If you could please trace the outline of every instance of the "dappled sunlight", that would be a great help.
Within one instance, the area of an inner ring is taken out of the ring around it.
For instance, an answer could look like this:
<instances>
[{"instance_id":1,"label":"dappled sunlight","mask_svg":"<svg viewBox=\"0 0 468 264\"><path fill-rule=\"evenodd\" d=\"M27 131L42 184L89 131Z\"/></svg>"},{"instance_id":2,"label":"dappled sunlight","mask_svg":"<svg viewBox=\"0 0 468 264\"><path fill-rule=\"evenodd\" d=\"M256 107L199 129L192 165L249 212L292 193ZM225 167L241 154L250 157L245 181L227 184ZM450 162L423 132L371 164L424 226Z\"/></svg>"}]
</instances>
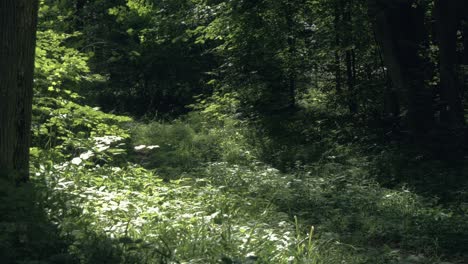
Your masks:
<instances>
[{"instance_id":1,"label":"dappled sunlight","mask_svg":"<svg viewBox=\"0 0 468 264\"><path fill-rule=\"evenodd\" d=\"M0 1L0 235L0 264L400 264L455 264L468 263L468 133L465 117L468 97L464 96L468 50L468 5L461 1L370 1L305 0L219 1L179 0L143 1L40 0L37 31L33 17L36 1Z\"/></svg>"}]
</instances>

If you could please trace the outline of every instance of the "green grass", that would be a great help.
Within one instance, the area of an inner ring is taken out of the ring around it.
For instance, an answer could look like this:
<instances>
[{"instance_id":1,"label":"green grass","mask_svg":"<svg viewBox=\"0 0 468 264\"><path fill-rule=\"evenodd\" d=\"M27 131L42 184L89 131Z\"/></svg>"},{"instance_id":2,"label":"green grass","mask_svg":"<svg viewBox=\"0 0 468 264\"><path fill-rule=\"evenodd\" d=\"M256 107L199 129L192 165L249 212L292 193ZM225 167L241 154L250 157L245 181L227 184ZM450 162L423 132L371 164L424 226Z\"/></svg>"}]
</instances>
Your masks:
<instances>
[{"instance_id":1,"label":"green grass","mask_svg":"<svg viewBox=\"0 0 468 264\"><path fill-rule=\"evenodd\" d=\"M47 128L35 125L31 183L20 188L5 183L0 190L1 218L0 257L8 263L283 263L309 264L322 263L444 263L462 263L467 260L468 212L462 193L456 193L450 203L443 203L428 191L423 192L399 179L400 185L391 185L382 179L387 172L397 176L412 170L396 169L402 158L386 152L371 156L364 141L348 142L349 130L341 131L329 120L305 123L301 116L279 123L284 132L269 133L259 129L259 123L246 123L227 116L215 120L206 112L195 112L183 119L169 123L136 123L127 118L104 114L97 110L64 103L59 105L63 109L39 116ZM76 123L58 118L64 111L73 113ZM432 171L443 167L436 163L424 171ZM295 139L288 141L282 133L291 134ZM82 126L87 123L100 125Z\"/></svg>"},{"instance_id":2,"label":"green grass","mask_svg":"<svg viewBox=\"0 0 468 264\"><path fill-rule=\"evenodd\" d=\"M48 182L52 200L57 199L56 210L51 211L50 217L60 219L60 227L64 235L73 236L74 244L70 248L72 254L78 256L83 263L97 263L97 259L102 258L102 252L114 252L110 249L94 249L93 233L109 238L111 248L116 248L116 255L105 257L113 260L110 263L168 263L174 261L196 263L215 263L221 259L239 259L256 258L259 264L271 261L285 264L294 241L292 226L285 215L274 210L274 206L266 200L258 198L252 198L241 192L235 192L212 185L209 180L181 179L166 183L156 175L138 166L130 166L126 168L104 167L87 171L73 166L60 171L61 178ZM53 178L54 171L45 171L43 177ZM65 208L59 206L66 198ZM81 215L80 220L76 218L77 214Z\"/></svg>"}]
</instances>

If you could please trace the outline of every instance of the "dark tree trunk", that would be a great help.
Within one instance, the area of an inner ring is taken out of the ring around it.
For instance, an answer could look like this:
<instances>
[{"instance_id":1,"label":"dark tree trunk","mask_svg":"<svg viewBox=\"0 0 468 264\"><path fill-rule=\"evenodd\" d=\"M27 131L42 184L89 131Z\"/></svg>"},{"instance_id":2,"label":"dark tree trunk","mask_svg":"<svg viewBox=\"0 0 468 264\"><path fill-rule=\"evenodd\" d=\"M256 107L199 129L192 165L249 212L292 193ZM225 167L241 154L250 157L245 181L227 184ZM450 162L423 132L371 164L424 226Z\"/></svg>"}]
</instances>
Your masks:
<instances>
[{"instance_id":1,"label":"dark tree trunk","mask_svg":"<svg viewBox=\"0 0 468 264\"><path fill-rule=\"evenodd\" d=\"M347 99L348 103L348 107L351 114L356 114L357 112L357 105L355 91L355 80L353 60L354 54L354 50L348 50L347 49L345 58L346 62L346 70L348 94L348 98Z\"/></svg>"},{"instance_id":2,"label":"dark tree trunk","mask_svg":"<svg viewBox=\"0 0 468 264\"><path fill-rule=\"evenodd\" d=\"M443 125L450 129L462 128L464 124L463 110L461 98L461 90L459 86L457 64L457 53L456 49L457 41L457 33L459 22L456 15L457 11L457 6L455 1L441 1L439 0L435 2L435 10L437 39L439 47L440 84L440 94L443 106L441 110L441 121Z\"/></svg>"},{"instance_id":3,"label":"dark tree trunk","mask_svg":"<svg viewBox=\"0 0 468 264\"><path fill-rule=\"evenodd\" d=\"M419 55L427 40L427 34L424 23L424 9L411 1L392 1L368 0L370 16L374 18L374 24L378 41L382 49L384 62L387 68L393 86L397 91L401 99L402 105L407 110L407 125L415 140L422 140L433 127L432 94L425 84L427 62Z\"/></svg>"},{"instance_id":4,"label":"dark tree trunk","mask_svg":"<svg viewBox=\"0 0 468 264\"><path fill-rule=\"evenodd\" d=\"M85 7L87 3L87 0L76 0L75 7L75 13L74 18L76 29L83 29L84 25L83 14L83 10Z\"/></svg>"},{"instance_id":5,"label":"dark tree trunk","mask_svg":"<svg viewBox=\"0 0 468 264\"><path fill-rule=\"evenodd\" d=\"M355 85L356 72L355 63L355 51L353 46L352 48L352 43L354 43L354 36L352 20L352 1L347 1L344 12L344 21L346 32L346 50L345 55L346 67L346 71L348 95L347 97L348 107L351 114L356 114L358 110L358 105L356 96Z\"/></svg>"},{"instance_id":6,"label":"dark tree trunk","mask_svg":"<svg viewBox=\"0 0 468 264\"><path fill-rule=\"evenodd\" d=\"M461 90L462 88L461 95L462 99L464 98L466 93L468 89L468 20L465 18L463 22L463 27L462 31L463 37L463 49L462 60L461 65L462 63L461 72L461 86L462 84Z\"/></svg>"},{"instance_id":7,"label":"dark tree trunk","mask_svg":"<svg viewBox=\"0 0 468 264\"><path fill-rule=\"evenodd\" d=\"M458 1L459 7L458 9L460 14L460 18L462 30L463 41L462 46L463 44L463 51L461 63L461 70L460 68L461 76L460 84L461 90L462 105L466 93L468 89L468 1ZM468 136L468 133L467 135L464 136Z\"/></svg>"},{"instance_id":8,"label":"dark tree trunk","mask_svg":"<svg viewBox=\"0 0 468 264\"><path fill-rule=\"evenodd\" d=\"M468 21L465 20L464 22L463 29L463 46L464 48L463 53L463 57L462 64L466 66L464 67L468 66Z\"/></svg>"},{"instance_id":9,"label":"dark tree trunk","mask_svg":"<svg viewBox=\"0 0 468 264\"><path fill-rule=\"evenodd\" d=\"M384 118L389 124L393 128L398 127L399 125L400 110L398 90L395 87L390 76L390 74L386 67L382 50L382 40L379 41L379 38L377 37L375 25L373 31L374 35L374 40L378 47L378 53L381 65L382 77L385 82L385 91L383 95L384 111ZM373 79L372 78L371 73L369 76L369 80Z\"/></svg>"},{"instance_id":10,"label":"dark tree trunk","mask_svg":"<svg viewBox=\"0 0 468 264\"><path fill-rule=\"evenodd\" d=\"M294 25L293 17L294 13L292 4L290 3L286 5L287 11L287 22L288 30L290 35L288 36L287 41L290 59L288 68L288 80L289 102L289 108L296 108L296 91L297 89L296 84L297 72L296 74L297 69L296 64L296 38L294 30L295 30Z\"/></svg>"},{"instance_id":11,"label":"dark tree trunk","mask_svg":"<svg viewBox=\"0 0 468 264\"><path fill-rule=\"evenodd\" d=\"M436 37L439 48L439 63L440 81L439 85L440 99L440 123L442 129L441 138L445 152L450 153L450 156L460 156L462 153L463 142L465 138L464 126L465 124L464 115L464 111L462 103L462 87L460 80L458 65L457 40L457 32L461 23L462 15L459 10L462 5L462 1L445 1L436 0L434 10Z\"/></svg>"},{"instance_id":12,"label":"dark tree trunk","mask_svg":"<svg viewBox=\"0 0 468 264\"><path fill-rule=\"evenodd\" d=\"M1 0L0 5L0 178L13 178L17 181L26 181L29 176L29 155L33 84L34 56L36 35L38 0Z\"/></svg>"},{"instance_id":13,"label":"dark tree trunk","mask_svg":"<svg viewBox=\"0 0 468 264\"><path fill-rule=\"evenodd\" d=\"M340 34L341 30L340 26L341 22L342 8L341 9L342 4L341 0L338 0L336 4L335 5L334 15L335 45L335 66L334 64L335 72L335 89L337 93L341 93L342 89L341 66L341 58L340 54L341 42Z\"/></svg>"}]
</instances>

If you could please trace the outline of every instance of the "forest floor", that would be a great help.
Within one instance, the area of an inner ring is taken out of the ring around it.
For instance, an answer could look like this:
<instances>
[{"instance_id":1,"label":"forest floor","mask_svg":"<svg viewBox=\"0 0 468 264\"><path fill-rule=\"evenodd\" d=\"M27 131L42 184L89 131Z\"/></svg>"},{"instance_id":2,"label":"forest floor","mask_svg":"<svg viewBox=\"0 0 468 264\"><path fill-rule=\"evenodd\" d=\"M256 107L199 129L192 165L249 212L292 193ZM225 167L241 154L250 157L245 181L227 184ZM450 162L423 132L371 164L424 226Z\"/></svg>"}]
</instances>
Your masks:
<instances>
[{"instance_id":1,"label":"forest floor","mask_svg":"<svg viewBox=\"0 0 468 264\"><path fill-rule=\"evenodd\" d=\"M78 123L63 124L62 129L71 133L52 149L32 148L32 182L19 189L2 185L0 194L3 216L0 254L5 263L280 263L468 263L468 222L465 186L460 186L447 198L442 191L430 190L431 182L420 180L433 174L443 179L463 172L464 167L444 166L393 146L380 147L369 143L372 138L349 140L350 130L341 123L324 119L298 117L289 122L280 122L259 133L250 124L231 118L214 119L208 112L194 113L178 121L140 123L74 105L75 118L86 116L84 123L97 122L90 134ZM409 174L415 181L403 181ZM284 129L281 134L267 133ZM270 118L267 124L275 124ZM52 120L56 126L60 120Z\"/></svg>"}]
</instances>

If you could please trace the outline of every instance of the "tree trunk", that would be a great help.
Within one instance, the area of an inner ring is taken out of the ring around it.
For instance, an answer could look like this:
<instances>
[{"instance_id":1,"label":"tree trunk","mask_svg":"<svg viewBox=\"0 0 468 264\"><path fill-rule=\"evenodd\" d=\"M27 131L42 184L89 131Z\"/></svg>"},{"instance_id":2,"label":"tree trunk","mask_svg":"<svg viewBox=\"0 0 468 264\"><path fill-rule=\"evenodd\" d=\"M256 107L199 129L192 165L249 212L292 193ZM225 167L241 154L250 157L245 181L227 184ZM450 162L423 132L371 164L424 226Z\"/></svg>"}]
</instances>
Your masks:
<instances>
[{"instance_id":1,"label":"tree trunk","mask_svg":"<svg viewBox=\"0 0 468 264\"><path fill-rule=\"evenodd\" d=\"M342 4L340 0L335 4L334 16L335 42L335 66L334 64L335 72L335 89L337 93L341 93L342 88L341 69L341 58L340 54L341 42L340 34L341 30L340 29L341 19L340 19L342 11L341 8Z\"/></svg>"},{"instance_id":2,"label":"tree trunk","mask_svg":"<svg viewBox=\"0 0 468 264\"><path fill-rule=\"evenodd\" d=\"M425 84L426 72L425 74L426 63L420 55L421 47L425 45L427 34L424 23L424 11L422 8L411 1L391 1L369 0L369 10L370 16L374 18L374 24L377 38L382 50L384 62L387 68L393 86L397 91L401 99L402 105L406 109L407 113L406 118L408 127L413 139L420 141L433 128L432 94Z\"/></svg>"},{"instance_id":3,"label":"tree trunk","mask_svg":"<svg viewBox=\"0 0 468 264\"><path fill-rule=\"evenodd\" d=\"M87 3L87 0L77 0L75 4L74 21L76 29L81 30L83 29L84 25L83 14L83 10L85 7Z\"/></svg>"},{"instance_id":4,"label":"tree trunk","mask_svg":"<svg viewBox=\"0 0 468 264\"><path fill-rule=\"evenodd\" d=\"M374 23L374 27L373 31L375 44L377 44L378 49L378 53L381 66L383 80L385 80L385 90L383 95L384 111L384 118L392 128L398 127L399 125L400 110L398 90L395 87L385 64L384 57L382 50L382 39L379 40L376 31L376 23ZM368 79L372 81L372 75L370 72Z\"/></svg>"},{"instance_id":5,"label":"tree trunk","mask_svg":"<svg viewBox=\"0 0 468 264\"><path fill-rule=\"evenodd\" d=\"M463 36L463 53L462 64L464 65L468 65L468 21L465 20L463 24L462 34Z\"/></svg>"},{"instance_id":6,"label":"tree trunk","mask_svg":"<svg viewBox=\"0 0 468 264\"><path fill-rule=\"evenodd\" d=\"M287 11L287 25L289 33L287 40L289 54L288 73L287 72L288 77L289 103L289 107L293 109L296 107L296 89L297 91L296 82L296 77L297 79L296 73L297 69L296 64L296 38L294 30L295 30L294 25L293 16L295 12L292 9L292 4L288 4L286 7Z\"/></svg>"},{"instance_id":7,"label":"tree trunk","mask_svg":"<svg viewBox=\"0 0 468 264\"><path fill-rule=\"evenodd\" d=\"M354 72L355 74L354 57L354 50L348 50L347 49L345 58L346 60L347 83L348 91L347 102L348 100L348 107L351 114L356 114L358 109L357 107L357 103L355 87L355 77Z\"/></svg>"},{"instance_id":8,"label":"tree trunk","mask_svg":"<svg viewBox=\"0 0 468 264\"><path fill-rule=\"evenodd\" d=\"M444 148L445 152L450 153L450 156L460 156L461 154L464 138L464 111L462 103L462 88L460 82L457 57L457 33L461 20L461 16L458 10L461 6L459 1L445 1L435 0L434 12L436 32L436 37L439 48L439 61L440 81L439 85L440 97L440 119L442 131L440 135Z\"/></svg>"},{"instance_id":9,"label":"tree trunk","mask_svg":"<svg viewBox=\"0 0 468 264\"><path fill-rule=\"evenodd\" d=\"M348 107L351 114L356 114L358 110L357 97L356 99L355 82L356 73L355 62L355 51L353 46L352 48L352 43L354 43L354 36L352 20L352 1L347 1L344 12L344 21L346 32L345 42L346 48L345 57L346 65L347 87L348 91L347 96Z\"/></svg>"},{"instance_id":10,"label":"tree trunk","mask_svg":"<svg viewBox=\"0 0 468 264\"><path fill-rule=\"evenodd\" d=\"M462 128L464 124L463 110L461 98L461 91L458 80L459 78L457 68L457 54L456 50L457 42L457 33L459 22L456 15L457 11L457 6L455 1L441 1L439 0L435 2L435 10L437 39L439 47L440 84L440 92L442 103L441 120L443 125L450 129Z\"/></svg>"},{"instance_id":11,"label":"tree trunk","mask_svg":"<svg viewBox=\"0 0 468 264\"><path fill-rule=\"evenodd\" d=\"M36 35L38 0L1 0L0 5L0 177L13 179L17 181L26 181L29 176L29 155L33 84L34 56Z\"/></svg>"},{"instance_id":12,"label":"tree trunk","mask_svg":"<svg viewBox=\"0 0 468 264\"><path fill-rule=\"evenodd\" d=\"M463 99L468 89L468 21L465 19L463 22L463 27L462 31L463 39L463 49L462 60L461 65L462 63L461 70L461 81L460 79L461 87L461 98Z\"/></svg>"}]
</instances>

